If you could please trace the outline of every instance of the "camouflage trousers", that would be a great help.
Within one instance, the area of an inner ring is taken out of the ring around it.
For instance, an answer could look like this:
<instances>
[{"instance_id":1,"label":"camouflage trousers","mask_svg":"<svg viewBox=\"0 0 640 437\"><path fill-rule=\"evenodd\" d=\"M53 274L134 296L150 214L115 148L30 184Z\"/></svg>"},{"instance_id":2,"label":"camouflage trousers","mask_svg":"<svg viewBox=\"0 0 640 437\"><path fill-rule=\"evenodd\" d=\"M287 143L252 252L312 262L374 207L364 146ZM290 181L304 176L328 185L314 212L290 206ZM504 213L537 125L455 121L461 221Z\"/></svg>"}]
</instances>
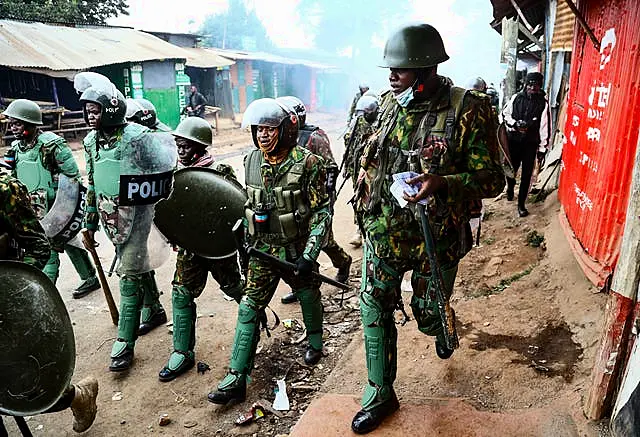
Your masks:
<instances>
[{"instance_id":1,"label":"camouflage trousers","mask_svg":"<svg viewBox=\"0 0 640 437\"><path fill-rule=\"evenodd\" d=\"M181 249L178 254L176 264L176 268L172 284L175 292L189 294L192 298L196 298L200 296L206 285L208 275L210 272L212 276L220 286L221 290L226 294L239 301L242 289L242 280L236 256L220 259L210 259L204 258Z\"/></svg>"},{"instance_id":2,"label":"camouflage trousers","mask_svg":"<svg viewBox=\"0 0 640 437\"><path fill-rule=\"evenodd\" d=\"M327 234L326 241L321 250L329 257L331 261L333 266L338 269L346 266L351 262L351 258L344 250L335 240L333 231L332 226Z\"/></svg>"}]
</instances>

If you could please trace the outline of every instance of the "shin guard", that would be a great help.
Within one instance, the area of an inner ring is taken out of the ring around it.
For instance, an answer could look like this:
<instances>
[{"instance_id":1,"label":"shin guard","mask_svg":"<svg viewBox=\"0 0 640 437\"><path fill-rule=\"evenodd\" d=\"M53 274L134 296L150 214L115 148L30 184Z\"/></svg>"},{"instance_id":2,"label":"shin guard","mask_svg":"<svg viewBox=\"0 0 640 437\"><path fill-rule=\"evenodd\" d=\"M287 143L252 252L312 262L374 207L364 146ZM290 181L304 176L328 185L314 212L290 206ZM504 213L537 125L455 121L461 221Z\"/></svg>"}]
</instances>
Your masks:
<instances>
[{"instance_id":1,"label":"shin guard","mask_svg":"<svg viewBox=\"0 0 640 437\"><path fill-rule=\"evenodd\" d=\"M322 341L323 327L323 309L321 301L321 296L319 290L314 288L306 288L299 290L295 293L301 305L304 324L307 330L308 341L310 346L316 350L322 350L323 340Z\"/></svg>"},{"instance_id":2,"label":"shin guard","mask_svg":"<svg viewBox=\"0 0 640 437\"><path fill-rule=\"evenodd\" d=\"M87 251L83 249L70 245L66 245L64 248L65 252L69 258L75 269L82 281L92 278L97 273L89 258Z\"/></svg>"},{"instance_id":3,"label":"shin guard","mask_svg":"<svg viewBox=\"0 0 640 437\"><path fill-rule=\"evenodd\" d=\"M120 356L128 348L133 350L137 336L137 332L140 321L140 316L143 294L143 287L140 279L136 277L124 277L120 279L120 292L121 298L120 311L120 315L118 327L118 337L113 346L111 356L113 358Z\"/></svg>"}]
</instances>

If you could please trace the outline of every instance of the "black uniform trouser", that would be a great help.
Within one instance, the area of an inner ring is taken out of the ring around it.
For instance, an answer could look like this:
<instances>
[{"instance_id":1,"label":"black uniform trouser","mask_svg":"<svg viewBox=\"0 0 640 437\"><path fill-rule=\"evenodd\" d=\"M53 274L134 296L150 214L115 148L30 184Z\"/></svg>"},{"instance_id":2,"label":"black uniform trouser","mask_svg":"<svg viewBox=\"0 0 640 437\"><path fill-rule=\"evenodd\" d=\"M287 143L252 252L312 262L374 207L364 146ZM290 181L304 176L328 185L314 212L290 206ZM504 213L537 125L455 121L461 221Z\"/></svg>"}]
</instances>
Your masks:
<instances>
[{"instance_id":1,"label":"black uniform trouser","mask_svg":"<svg viewBox=\"0 0 640 437\"><path fill-rule=\"evenodd\" d=\"M524 208L529 189L532 174L535 162L538 146L537 142L525 139L523 140L509 136L509 150L514 172L514 178L507 177L507 188L509 193L513 193L516 181L515 176L522 164L522 167L518 197L518 207Z\"/></svg>"}]
</instances>

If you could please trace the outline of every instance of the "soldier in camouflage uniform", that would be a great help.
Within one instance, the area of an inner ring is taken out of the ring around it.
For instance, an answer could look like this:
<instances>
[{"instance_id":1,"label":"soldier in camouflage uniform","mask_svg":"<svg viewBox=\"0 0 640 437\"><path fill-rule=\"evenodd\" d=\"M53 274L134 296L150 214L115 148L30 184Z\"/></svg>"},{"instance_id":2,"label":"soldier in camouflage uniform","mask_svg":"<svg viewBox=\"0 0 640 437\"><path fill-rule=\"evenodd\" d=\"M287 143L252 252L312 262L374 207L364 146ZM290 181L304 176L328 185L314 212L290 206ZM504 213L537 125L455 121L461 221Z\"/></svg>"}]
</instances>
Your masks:
<instances>
[{"instance_id":1,"label":"soldier in camouflage uniform","mask_svg":"<svg viewBox=\"0 0 640 437\"><path fill-rule=\"evenodd\" d=\"M272 298L281 278L292 288L300 302L309 342L304 359L308 365L315 365L322 356L322 330L323 312L319 287L321 283L311 273L319 268L316 261L331 224L330 198L327 194L324 166L319 157L297 145L298 119L293 111L272 99L259 99L250 104L243 116L243 126L250 125L255 149L245 157L245 182L248 198L245 208L249 239L256 249L295 264L296 271L285 270L254 256L249 257L245 295L240 304L229 372L214 391L209 394L209 401L220 405L245 400L247 380L251 372L259 338L259 322L264 316L264 310Z\"/></svg>"},{"instance_id":2,"label":"soldier in camouflage uniform","mask_svg":"<svg viewBox=\"0 0 640 437\"><path fill-rule=\"evenodd\" d=\"M276 100L294 110L298 117L300 127L297 141L299 146L305 148L323 159L325 163L325 170L327 174L327 192L331 199L331 205L332 209L336 199L336 181L339 170L332 153L329 139L325 132L320 128L306 123L306 109L302 101L296 97L292 96L287 96L276 99ZM344 251L335 240L334 234L331 226L326 241L322 248L331 261L333 266L339 270L334 280L344 283L348 281L350 268L352 261L351 256ZM281 298L282 303L286 304L295 302L297 300L294 294L291 292Z\"/></svg>"},{"instance_id":3,"label":"soldier in camouflage uniform","mask_svg":"<svg viewBox=\"0 0 640 437\"><path fill-rule=\"evenodd\" d=\"M420 332L436 337L436 352L442 358L448 358L453 351L446 348L442 324L433 292L432 276L426 252L425 239L414 206L402 209L390 190L393 174L412 170L420 175L409 184L422 184L418 195L404 198L412 203L431 195L429 207L431 222L436 241L436 256L440 264L447 297L451 295L459 261L470 249L469 209L471 201L499 194L504 186L495 133L488 98L475 92L450 86L445 78L437 75L437 64L448 60L439 32L431 26L424 24L402 28L388 39L384 52L384 65L390 68L389 80L392 90L382 95L380 127L366 145L354 199L366 233L360 306L364 333L368 379L362 401L362 408L353 419L352 428L355 433L369 433L400 406L393 388L396 373L397 335L393 314L399 303L400 283L405 272L411 270L413 292L411 307Z\"/></svg>"},{"instance_id":4,"label":"soldier in camouflage uniform","mask_svg":"<svg viewBox=\"0 0 640 437\"><path fill-rule=\"evenodd\" d=\"M352 121L349 130L344 134L345 151L343 157L343 177L351 179L355 188L356 179L360 168L360 160L367 138L374 132L373 125L377 119L379 111L379 105L376 97L368 95L364 95L358 101L356 105L355 117ZM349 242L353 247L360 247L362 244L362 235L359 226ZM358 225L356 217L354 217L356 225Z\"/></svg>"},{"instance_id":5,"label":"soldier in camouflage uniform","mask_svg":"<svg viewBox=\"0 0 640 437\"><path fill-rule=\"evenodd\" d=\"M172 291L173 325L173 342L174 350L165 366L159 373L159 380L170 381L190 369L194 364L196 309L195 298L200 296L206 285L209 272L219 284L222 291L239 303L242 297L243 285L236 255L220 259L207 259L186 251L179 247L177 258ZM209 123L199 117L189 117L180 123L173 134L176 138L179 161L177 167L201 167L214 169L235 179L232 168L225 164L217 164L207 150L213 144L212 131Z\"/></svg>"},{"instance_id":6,"label":"soldier in camouflage uniform","mask_svg":"<svg viewBox=\"0 0 640 437\"><path fill-rule=\"evenodd\" d=\"M42 270L49 260L51 251L49 242L31 206L31 197L26 186L21 183L1 168L10 169L10 165L0 162L0 260L8 260L21 261ZM70 407L74 416L73 429L77 432L84 432L91 426L95 418L97 409L96 404L98 389L98 381L91 376L83 379L74 385L70 384L61 397L46 413L61 411ZM0 432L4 428L0 419Z\"/></svg>"},{"instance_id":7,"label":"soldier in camouflage uniform","mask_svg":"<svg viewBox=\"0 0 640 437\"><path fill-rule=\"evenodd\" d=\"M147 331L166 322L166 314L153 289L157 289L151 259L155 254L148 249L152 231L152 211L147 204L143 205L123 206L120 197L120 181L123 167L134 165L134 159L147 160L137 167L149 167L140 178L160 172L166 173L175 167L175 144L168 134L152 133L144 126L125 122L126 103L123 94L104 78L107 83L89 87L83 91L80 100L84 107L85 119L93 129L83 140L88 175L87 210L85 225L88 231L86 244L95 245L93 237L100 219L110 240L114 244L119 261L117 272L120 278L120 314L117 338L112 348L110 371L124 371L132 365L135 343L140 328L147 324ZM167 141L161 142L161 135L168 136L172 143L173 155L159 147ZM140 327L141 311L144 323Z\"/></svg>"},{"instance_id":8,"label":"soldier in camouflage uniform","mask_svg":"<svg viewBox=\"0 0 640 437\"><path fill-rule=\"evenodd\" d=\"M38 126L42 125L42 112L36 103L25 99L18 99L8 106L3 115L9 118L10 129L16 138L11 147L11 154L14 159L13 175L28 187L32 201L32 207L40 220L44 217L54 202L57 192L59 175L62 174L72 179L80 180L80 173L70 148L63 138L51 132L41 132ZM95 270L85 249L66 244L62 247L52 246L49 260L43 271L55 284L59 275L60 260L59 252L66 252L82 281L73 293L73 298L81 298L90 292L101 288Z\"/></svg>"},{"instance_id":9,"label":"soldier in camouflage uniform","mask_svg":"<svg viewBox=\"0 0 640 437\"><path fill-rule=\"evenodd\" d=\"M154 105L149 100L142 98L133 99L130 98L126 99L127 106L127 110L125 118L130 122L136 123L147 127L153 131L166 132L171 132L171 128L159 120L157 116L157 111Z\"/></svg>"},{"instance_id":10,"label":"soldier in camouflage uniform","mask_svg":"<svg viewBox=\"0 0 640 437\"><path fill-rule=\"evenodd\" d=\"M359 91L354 97L351 104L348 116L348 119L347 124L350 125L354 115L355 115L356 107L358 100L369 91L369 87L366 83L361 83L359 86Z\"/></svg>"}]
</instances>

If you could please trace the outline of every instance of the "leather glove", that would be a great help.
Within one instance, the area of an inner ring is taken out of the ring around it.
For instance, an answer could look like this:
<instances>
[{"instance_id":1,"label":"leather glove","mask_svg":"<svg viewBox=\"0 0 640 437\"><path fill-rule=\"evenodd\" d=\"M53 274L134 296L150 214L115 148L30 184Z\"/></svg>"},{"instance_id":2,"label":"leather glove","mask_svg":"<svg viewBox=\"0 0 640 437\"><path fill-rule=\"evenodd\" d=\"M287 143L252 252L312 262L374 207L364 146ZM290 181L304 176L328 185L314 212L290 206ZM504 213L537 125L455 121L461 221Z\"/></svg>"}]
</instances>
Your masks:
<instances>
[{"instance_id":1,"label":"leather glove","mask_svg":"<svg viewBox=\"0 0 640 437\"><path fill-rule=\"evenodd\" d=\"M302 256L296 261L296 275L303 277L310 276L313 270L314 266L314 262L310 261Z\"/></svg>"}]
</instances>

